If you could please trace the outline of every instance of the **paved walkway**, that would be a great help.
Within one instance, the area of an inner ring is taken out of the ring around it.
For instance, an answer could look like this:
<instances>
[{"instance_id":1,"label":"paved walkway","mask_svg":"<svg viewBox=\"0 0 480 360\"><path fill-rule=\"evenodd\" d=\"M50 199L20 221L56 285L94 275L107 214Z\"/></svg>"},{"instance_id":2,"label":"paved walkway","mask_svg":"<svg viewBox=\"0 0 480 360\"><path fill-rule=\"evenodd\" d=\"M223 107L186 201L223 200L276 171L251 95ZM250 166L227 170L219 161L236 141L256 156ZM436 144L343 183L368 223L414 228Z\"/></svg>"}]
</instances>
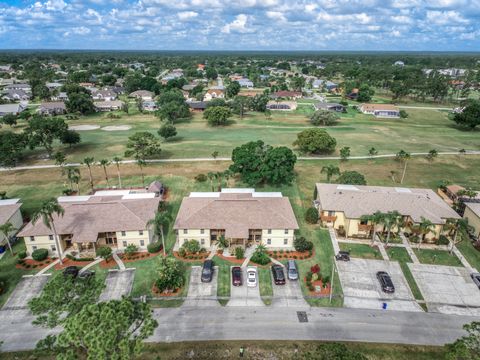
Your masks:
<instances>
[{"instance_id":1,"label":"paved walkway","mask_svg":"<svg viewBox=\"0 0 480 360\"><path fill-rule=\"evenodd\" d=\"M378 235L374 244L378 247L378 248L384 260L388 261L390 260L387 252L386 251L384 244L379 240Z\"/></svg>"},{"instance_id":2,"label":"paved walkway","mask_svg":"<svg viewBox=\"0 0 480 360\"><path fill-rule=\"evenodd\" d=\"M412 248L409 242L404 235L400 232L399 234L402 240L402 243L407 252L412 260L414 264L420 264L420 262L418 258Z\"/></svg>"},{"instance_id":3,"label":"paved walkway","mask_svg":"<svg viewBox=\"0 0 480 360\"><path fill-rule=\"evenodd\" d=\"M334 251L334 255L336 255L339 253L340 249L337 238L336 237L335 231L334 229L330 227L328 230L330 235L330 238L332 242L332 244Z\"/></svg>"},{"instance_id":4,"label":"paved walkway","mask_svg":"<svg viewBox=\"0 0 480 360\"><path fill-rule=\"evenodd\" d=\"M126 268L123 262L118 256L117 252L115 250L112 254L113 258L119 267L120 270L125 270Z\"/></svg>"},{"instance_id":5,"label":"paved walkway","mask_svg":"<svg viewBox=\"0 0 480 360\"><path fill-rule=\"evenodd\" d=\"M47 272L50 269L60 262L60 260L58 259L55 261L54 261L44 268L38 272L35 276L40 276Z\"/></svg>"},{"instance_id":6,"label":"paved walkway","mask_svg":"<svg viewBox=\"0 0 480 360\"><path fill-rule=\"evenodd\" d=\"M471 272L477 272L479 271L472 266L470 264L460 251L458 249L454 244L452 251L453 249L453 252L459 259L464 267L468 269Z\"/></svg>"},{"instance_id":7,"label":"paved walkway","mask_svg":"<svg viewBox=\"0 0 480 360\"><path fill-rule=\"evenodd\" d=\"M103 258L99 257L97 257L94 261L90 263L81 269L80 269L79 273L82 273L88 269L98 264L102 261L103 261Z\"/></svg>"},{"instance_id":8,"label":"paved walkway","mask_svg":"<svg viewBox=\"0 0 480 360\"><path fill-rule=\"evenodd\" d=\"M246 249L245 254L245 259L242 265L243 268L247 267L249 262L250 262L250 258L251 258L256 249L256 245L254 246L252 246Z\"/></svg>"},{"instance_id":9,"label":"paved walkway","mask_svg":"<svg viewBox=\"0 0 480 360\"><path fill-rule=\"evenodd\" d=\"M208 260L212 260L215 255L217 254L218 244L215 244L211 246L210 253L208 257L207 258Z\"/></svg>"}]
</instances>

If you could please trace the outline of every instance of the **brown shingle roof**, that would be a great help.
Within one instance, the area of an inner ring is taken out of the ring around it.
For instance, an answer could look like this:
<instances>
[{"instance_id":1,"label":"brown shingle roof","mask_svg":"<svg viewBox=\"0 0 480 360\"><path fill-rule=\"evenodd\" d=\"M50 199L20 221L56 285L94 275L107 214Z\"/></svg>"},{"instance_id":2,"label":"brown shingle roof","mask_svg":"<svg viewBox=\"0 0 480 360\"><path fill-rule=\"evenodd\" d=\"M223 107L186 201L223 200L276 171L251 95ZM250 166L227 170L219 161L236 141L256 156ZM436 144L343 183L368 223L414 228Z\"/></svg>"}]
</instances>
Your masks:
<instances>
[{"instance_id":1,"label":"brown shingle roof","mask_svg":"<svg viewBox=\"0 0 480 360\"><path fill-rule=\"evenodd\" d=\"M147 222L154 217L159 205L160 198L143 199L135 200L124 200L113 197L92 197L88 201L71 203L60 203L64 209L64 217L54 216L54 222L56 230L60 234L73 234L73 242L91 242L97 240L98 233L106 232L127 231L144 230L147 226ZM34 236L51 235L52 231L40 220L34 224L30 221L20 233L19 236Z\"/></svg>"},{"instance_id":2,"label":"brown shingle roof","mask_svg":"<svg viewBox=\"0 0 480 360\"><path fill-rule=\"evenodd\" d=\"M298 229L298 225L290 203L288 197L253 197L252 194L228 194L222 193L217 197L187 197L183 199L174 227L176 229L225 229L226 233L225 236L232 238L243 238L248 237L248 229Z\"/></svg>"},{"instance_id":3,"label":"brown shingle roof","mask_svg":"<svg viewBox=\"0 0 480 360\"><path fill-rule=\"evenodd\" d=\"M15 203L17 204L0 205L0 225L2 225L9 221L10 219L16 212L21 207L21 203Z\"/></svg>"}]
</instances>

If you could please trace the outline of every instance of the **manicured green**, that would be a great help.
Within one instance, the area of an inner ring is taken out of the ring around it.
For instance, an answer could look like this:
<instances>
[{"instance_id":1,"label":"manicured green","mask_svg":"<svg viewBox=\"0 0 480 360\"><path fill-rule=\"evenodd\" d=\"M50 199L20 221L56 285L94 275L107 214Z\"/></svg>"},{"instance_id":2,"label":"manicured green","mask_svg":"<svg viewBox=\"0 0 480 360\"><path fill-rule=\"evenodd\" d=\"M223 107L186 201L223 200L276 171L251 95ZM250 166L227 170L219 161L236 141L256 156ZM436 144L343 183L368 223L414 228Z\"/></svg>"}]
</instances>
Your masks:
<instances>
[{"instance_id":1,"label":"manicured green","mask_svg":"<svg viewBox=\"0 0 480 360\"><path fill-rule=\"evenodd\" d=\"M271 275L270 267L266 268L262 268L258 267L257 269L258 273L260 292L260 296L263 297L269 297L273 296L272 280ZM263 302L267 305L271 305L271 298L262 298Z\"/></svg>"},{"instance_id":2,"label":"manicured green","mask_svg":"<svg viewBox=\"0 0 480 360\"><path fill-rule=\"evenodd\" d=\"M477 269L480 269L480 251L475 248L472 244L469 239L464 239L464 240L457 244L456 246L469 263L472 266Z\"/></svg>"},{"instance_id":3,"label":"manicured green","mask_svg":"<svg viewBox=\"0 0 480 360\"><path fill-rule=\"evenodd\" d=\"M453 253L451 254L447 251L443 250L421 249L413 249L418 258L421 263L426 264L433 264L451 266L462 266L461 262Z\"/></svg>"},{"instance_id":4,"label":"manicured green","mask_svg":"<svg viewBox=\"0 0 480 360\"><path fill-rule=\"evenodd\" d=\"M377 249L365 244L343 243L339 243L340 249L345 251L349 251L351 257L354 257L368 259L377 259L381 260L382 257L378 249Z\"/></svg>"}]
</instances>

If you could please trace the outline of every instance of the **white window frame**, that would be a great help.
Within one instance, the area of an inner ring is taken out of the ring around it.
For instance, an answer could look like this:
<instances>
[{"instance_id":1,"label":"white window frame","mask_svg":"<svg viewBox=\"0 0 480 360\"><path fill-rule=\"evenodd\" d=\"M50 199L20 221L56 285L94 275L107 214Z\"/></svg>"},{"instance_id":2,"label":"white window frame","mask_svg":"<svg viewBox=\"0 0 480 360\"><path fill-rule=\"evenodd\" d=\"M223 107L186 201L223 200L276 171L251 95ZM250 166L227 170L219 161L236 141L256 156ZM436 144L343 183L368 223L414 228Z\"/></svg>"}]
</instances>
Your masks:
<instances>
[{"instance_id":1,"label":"white window frame","mask_svg":"<svg viewBox=\"0 0 480 360\"><path fill-rule=\"evenodd\" d=\"M126 231L121 231L121 236L124 237L126 236Z\"/></svg>"},{"instance_id":2,"label":"white window frame","mask_svg":"<svg viewBox=\"0 0 480 360\"><path fill-rule=\"evenodd\" d=\"M272 239L268 238L267 241L267 245L271 245Z\"/></svg>"},{"instance_id":3,"label":"white window frame","mask_svg":"<svg viewBox=\"0 0 480 360\"><path fill-rule=\"evenodd\" d=\"M144 240L140 240L140 246L142 246L142 248L145 244Z\"/></svg>"}]
</instances>

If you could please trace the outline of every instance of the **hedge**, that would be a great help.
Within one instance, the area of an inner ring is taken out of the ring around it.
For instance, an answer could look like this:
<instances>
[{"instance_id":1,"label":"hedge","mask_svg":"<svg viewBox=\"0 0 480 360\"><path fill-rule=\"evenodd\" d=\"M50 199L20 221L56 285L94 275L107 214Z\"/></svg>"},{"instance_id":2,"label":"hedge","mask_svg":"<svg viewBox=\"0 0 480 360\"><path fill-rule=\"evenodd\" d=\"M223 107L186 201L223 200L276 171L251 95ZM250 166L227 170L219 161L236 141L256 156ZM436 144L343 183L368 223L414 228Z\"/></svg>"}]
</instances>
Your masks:
<instances>
[{"instance_id":1,"label":"hedge","mask_svg":"<svg viewBox=\"0 0 480 360\"><path fill-rule=\"evenodd\" d=\"M162 243L158 241L147 245L147 249L149 253L156 253L162 250Z\"/></svg>"},{"instance_id":2,"label":"hedge","mask_svg":"<svg viewBox=\"0 0 480 360\"><path fill-rule=\"evenodd\" d=\"M43 249L37 249L32 252L32 258L37 261L42 261L48 257L48 251L49 250L41 248Z\"/></svg>"}]
</instances>

